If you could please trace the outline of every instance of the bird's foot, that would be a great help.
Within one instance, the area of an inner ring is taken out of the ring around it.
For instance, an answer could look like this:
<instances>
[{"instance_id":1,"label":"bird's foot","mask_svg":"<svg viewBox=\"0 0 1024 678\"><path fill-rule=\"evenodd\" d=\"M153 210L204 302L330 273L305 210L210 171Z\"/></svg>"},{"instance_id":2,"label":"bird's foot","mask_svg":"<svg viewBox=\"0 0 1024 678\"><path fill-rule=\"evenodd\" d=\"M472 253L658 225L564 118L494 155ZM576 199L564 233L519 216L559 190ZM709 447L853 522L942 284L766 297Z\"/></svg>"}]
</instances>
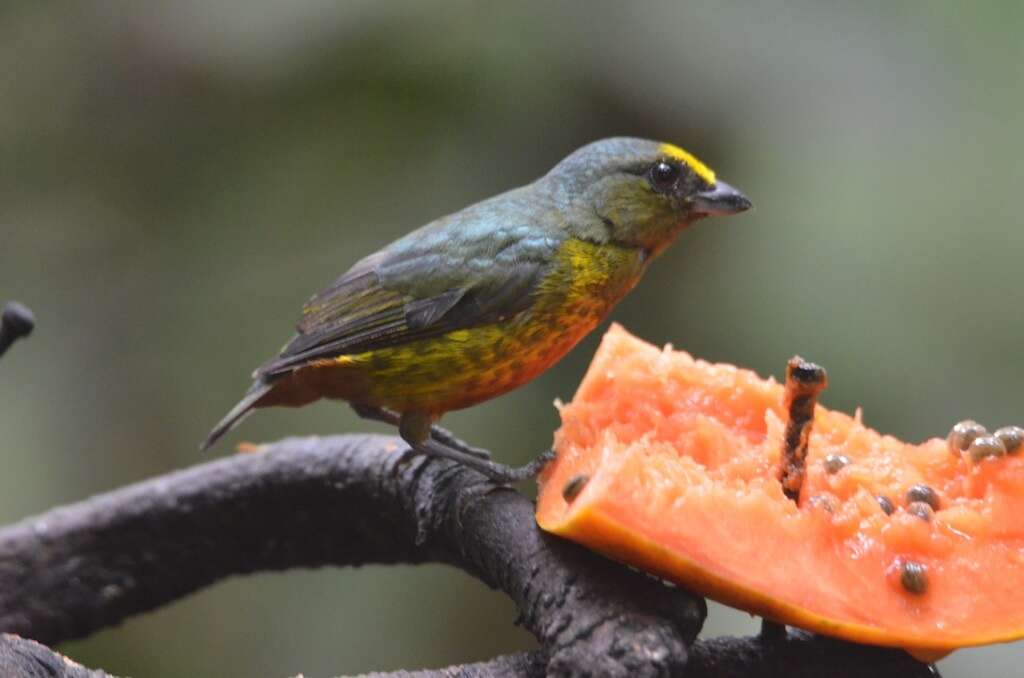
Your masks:
<instances>
[{"instance_id":1,"label":"bird's foot","mask_svg":"<svg viewBox=\"0 0 1024 678\"><path fill-rule=\"evenodd\" d=\"M439 444L460 452L480 459L489 460L491 455L486 449L472 446L458 438L448 430L437 425L431 425L430 430L430 437ZM353 410L359 417L367 420L379 422L395 426L401 426L401 415L389 409L377 406L353 403L351 406Z\"/></svg>"},{"instance_id":2,"label":"bird's foot","mask_svg":"<svg viewBox=\"0 0 1024 678\"><path fill-rule=\"evenodd\" d=\"M492 461L487 450L469 445L444 428L436 425L428 425L423 419L407 415L403 426L403 416L386 408L361 404L351 404L353 409L360 418L398 426L402 436L416 452L452 460L477 471L493 482L500 484L510 484L534 477L539 474L546 464L554 458L555 454L551 449L545 451L534 460L521 467L513 467Z\"/></svg>"},{"instance_id":3,"label":"bird's foot","mask_svg":"<svg viewBox=\"0 0 1024 678\"><path fill-rule=\"evenodd\" d=\"M474 470L480 473L496 484L511 484L535 477L541 472L548 462L552 460L555 455L553 450L547 450L531 462L521 467L513 467L495 462L489 459L484 459L444 445L432 439L423 444L415 446L416 450L424 454L449 459Z\"/></svg>"}]
</instances>

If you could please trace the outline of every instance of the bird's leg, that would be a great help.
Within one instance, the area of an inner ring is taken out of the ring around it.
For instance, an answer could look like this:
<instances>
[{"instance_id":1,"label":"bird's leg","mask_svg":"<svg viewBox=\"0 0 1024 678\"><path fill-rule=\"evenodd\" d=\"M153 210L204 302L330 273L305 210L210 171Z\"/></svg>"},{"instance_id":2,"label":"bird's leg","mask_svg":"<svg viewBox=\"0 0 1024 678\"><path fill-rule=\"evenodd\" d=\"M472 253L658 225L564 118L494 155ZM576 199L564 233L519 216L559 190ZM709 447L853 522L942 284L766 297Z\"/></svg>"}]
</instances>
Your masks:
<instances>
[{"instance_id":1,"label":"bird's leg","mask_svg":"<svg viewBox=\"0 0 1024 678\"><path fill-rule=\"evenodd\" d=\"M433 423L430 429L430 437L435 441L440 444L463 453L482 459L490 459L490 453L485 449L472 446L458 438L448 430ZM351 406L358 416L366 420L376 421L396 426L400 425L401 415L385 408L371 405L359 404L352 404Z\"/></svg>"},{"instance_id":2,"label":"bird's leg","mask_svg":"<svg viewBox=\"0 0 1024 678\"><path fill-rule=\"evenodd\" d=\"M512 467L473 455L446 445L432 437L432 421L427 415L409 412L401 415L399 423L399 434L415 451L425 454L449 459L477 471L495 483L508 484L535 477L553 457L553 452L549 450L533 461L521 467Z\"/></svg>"}]
</instances>

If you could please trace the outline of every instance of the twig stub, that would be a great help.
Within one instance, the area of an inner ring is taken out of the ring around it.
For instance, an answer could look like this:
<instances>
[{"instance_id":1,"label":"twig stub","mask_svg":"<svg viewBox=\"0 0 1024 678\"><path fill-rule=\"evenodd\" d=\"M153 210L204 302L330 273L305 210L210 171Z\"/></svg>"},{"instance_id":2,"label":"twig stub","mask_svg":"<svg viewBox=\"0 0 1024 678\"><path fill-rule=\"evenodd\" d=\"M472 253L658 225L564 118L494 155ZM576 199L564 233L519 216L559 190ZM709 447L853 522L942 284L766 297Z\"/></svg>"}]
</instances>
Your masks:
<instances>
[{"instance_id":1,"label":"twig stub","mask_svg":"<svg viewBox=\"0 0 1024 678\"><path fill-rule=\"evenodd\" d=\"M25 306L17 302L12 301L4 306L0 320L0 357L4 354L16 340L28 336L34 328L35 324L34 314Z\"/></svg>"},{"instance_id":2,"label":"twig stub","mask_svg":"<svg viewBox=\"0 0 1024 678\"><path fill-rule=\"evenodd\" d=\"M795 502L798 501L805 473L807 450L818 396L827 386L827 374L824 368L816 364L805 360L795 355L787 364L784 402L788 415L783 447L780 479L785 495Z\"/></svg>"}]
</instances>

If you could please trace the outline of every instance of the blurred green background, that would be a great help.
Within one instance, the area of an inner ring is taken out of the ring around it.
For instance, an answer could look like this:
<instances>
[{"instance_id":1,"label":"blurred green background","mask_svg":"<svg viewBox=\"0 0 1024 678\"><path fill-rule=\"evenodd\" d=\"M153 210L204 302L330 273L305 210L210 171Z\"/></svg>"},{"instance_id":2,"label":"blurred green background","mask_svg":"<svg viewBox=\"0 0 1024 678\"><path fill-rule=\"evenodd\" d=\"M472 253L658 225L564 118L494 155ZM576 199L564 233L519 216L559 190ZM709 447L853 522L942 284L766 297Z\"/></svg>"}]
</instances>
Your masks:
<instances>
[{"instance_id":1,"label":"blurred green background","mask_svg":"<svg viewBox=\"0 0 1024 678\"><path fill-rule=\"evenodd\" d=\"M913 441L940 434L967 415L993 426L1022 421L1024 313L1019 288L1024 235L1018 210L1024 182L1023 6L1015 3L685 3L522 3L238 2L3 3L0 21L0 301L16 297L36 310L39 329L0 363L0 522L12 522L41 510L201 461L195 445L249 384L248 373L287 339L303 300L365 254L425 221L534 178L580 144L620 133L676 141L751 196L757 210L739 218L705 222L679 239L614 316L646 339L776 374L795 352L827 365L832 380L825 404L849 410L863 404L868 424ZM533 646L507 601L458 571L434 566L295 572L233 579L62 649L87 664L134 676L320 676L465 662ZM558 422L551 400L570 398L596 345L599 331L554 370L516 393L445 419L460 435L518 463L547 445ZM238 440L365 429L343 406L322 403L300 411L263 411L218 450L225 455ZM946 676L1007 676L1020 644L959 652L941 664ZM707 633L747 632L756 626L749 617L714 606Z\"/></svg>"}]
</instances>

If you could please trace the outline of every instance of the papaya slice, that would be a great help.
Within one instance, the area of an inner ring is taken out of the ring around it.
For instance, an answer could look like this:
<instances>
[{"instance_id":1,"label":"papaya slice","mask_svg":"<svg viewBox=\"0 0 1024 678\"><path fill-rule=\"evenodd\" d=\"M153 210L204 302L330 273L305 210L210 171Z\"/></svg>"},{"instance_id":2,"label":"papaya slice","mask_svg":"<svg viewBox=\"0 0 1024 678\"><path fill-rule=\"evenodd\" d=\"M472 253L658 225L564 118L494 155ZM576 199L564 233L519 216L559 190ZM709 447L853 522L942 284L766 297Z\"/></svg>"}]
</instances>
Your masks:
<instances>
[{"instance_id":1,"label":"papaya slice","mask_svg":"<svg viewBox=\"0 0 1024 678\"><path fill-rule=\"evenodd\" d=\"M636 338L617 325L610 328L571 404L559 406L562 424L554 439L558 457L541 474L536 519L542 528L732 606L784 623L856 642L903 648L929 662L962 647L1024 638L1024 454L970 454L951 441L932 439L915 446L866 428L860 418L818 407L814 411L803 480L795 501L785 495L779 476L787 414L782 385L735 366L702 362L683 352L657 348Z\"/></svg>"}]
</instances>

